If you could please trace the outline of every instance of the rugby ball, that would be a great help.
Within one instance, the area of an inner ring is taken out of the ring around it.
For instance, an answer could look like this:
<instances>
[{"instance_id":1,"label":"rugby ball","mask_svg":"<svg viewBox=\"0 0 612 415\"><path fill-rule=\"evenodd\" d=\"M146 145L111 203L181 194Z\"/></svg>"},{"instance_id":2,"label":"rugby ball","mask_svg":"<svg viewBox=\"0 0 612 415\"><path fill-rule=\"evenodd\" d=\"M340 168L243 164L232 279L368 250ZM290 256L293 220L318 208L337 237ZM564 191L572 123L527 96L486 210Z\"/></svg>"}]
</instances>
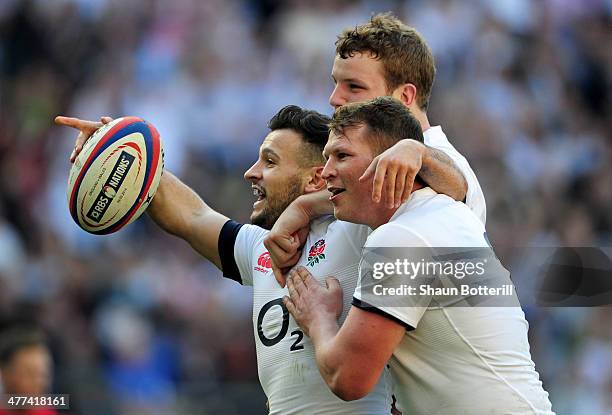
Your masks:
<instances>
[{"instance_id":1,"label":"rugby ball","mask_svg":"<svg viewBox=\"0 0 612 415\"><path fill-rule=\"evenodd\" d=\"M85 144L71 168L67 188L67 197L70 213L76 224L89 233L101 235L115 232L135 220L145 211L156 192L163 170L163 148L158 132L152 125L140 118L130 116L114 120L97 130Z\"/></svg>"}]
</instances>

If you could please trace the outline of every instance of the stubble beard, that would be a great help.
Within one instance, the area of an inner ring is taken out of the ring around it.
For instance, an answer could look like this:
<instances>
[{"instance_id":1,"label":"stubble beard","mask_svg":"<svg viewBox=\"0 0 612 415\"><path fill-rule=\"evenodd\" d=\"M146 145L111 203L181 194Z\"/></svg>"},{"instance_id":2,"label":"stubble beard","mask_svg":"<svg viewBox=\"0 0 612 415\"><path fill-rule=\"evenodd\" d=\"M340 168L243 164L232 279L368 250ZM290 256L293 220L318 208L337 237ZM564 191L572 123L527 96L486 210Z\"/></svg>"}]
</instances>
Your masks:
<instances>
[{"instance_id":1,"label":"stubble beard","mask_svg":"<svg viewBox=\"0 0 612 415\"><path fill-rule=\"evenodd\" d=\"M267 193L264 208L257 214L253 213L251 216L251 224L270 230L283 212L294 200L302 194L301 186L299 177L294 177L285 188L278 191L278 195L269 197Z\"/></svg>"}]
</instances>

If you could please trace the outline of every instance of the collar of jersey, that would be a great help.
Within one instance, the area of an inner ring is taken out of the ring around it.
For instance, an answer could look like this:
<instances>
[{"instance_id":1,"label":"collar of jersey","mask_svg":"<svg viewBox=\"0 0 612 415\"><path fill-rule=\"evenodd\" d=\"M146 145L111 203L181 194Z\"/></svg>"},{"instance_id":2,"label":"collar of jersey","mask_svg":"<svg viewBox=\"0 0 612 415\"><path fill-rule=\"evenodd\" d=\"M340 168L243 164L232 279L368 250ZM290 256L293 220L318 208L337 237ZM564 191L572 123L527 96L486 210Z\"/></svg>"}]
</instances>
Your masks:
<instances>
[{"instance_id":1,"label":"collar of jersey","mask_svg":"<svg viewBox=\"0 0 612 415\"><path fill-rule=\"evenodd\" d=\"M407 201L400 206L392 216L389 221L391 221L405 212L411 209L415 202L421 199L437 195L435 191L429 187L425 187L411 193Z\"/></svg>"},{"instance_id":2,"label":"collar of jersey","mask_svg":"<svg viewBox=\"0 0 612 415\"><path fill-rule=\"evenodd\" d=\"M436 125L438 126L431 126L423 132L424 137L425 136L429 136L429 137L444 134L440 125Z\"/></svg>"},{"instance_id":3,"label":"collar of jersey","mask_svg":"<svg viewBox=\"0 0 612 415\"><path fill-rule=\"evenodd\" d=\"M448 140L444 132L443 131L441 126L432 126L423 132L424 140L425 144L434 146L439 145L445 144Z\"/></svg>"}]
</instances>

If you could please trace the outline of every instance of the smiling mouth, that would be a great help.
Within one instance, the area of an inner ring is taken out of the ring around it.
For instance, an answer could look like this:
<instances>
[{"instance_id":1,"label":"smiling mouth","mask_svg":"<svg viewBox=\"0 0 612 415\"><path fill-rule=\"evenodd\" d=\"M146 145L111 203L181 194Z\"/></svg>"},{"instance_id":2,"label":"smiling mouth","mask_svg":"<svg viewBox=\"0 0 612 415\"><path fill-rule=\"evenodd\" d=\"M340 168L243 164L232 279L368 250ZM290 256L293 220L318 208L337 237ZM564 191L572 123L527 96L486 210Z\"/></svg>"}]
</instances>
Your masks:
<instances>
[{"instance_id":1,"label":"smiling mouth","mask_svg":"<svg viewBox=\"0 0 612 415\"><path fill-rule=\"evenodd\" d=\"M262 201L266 197L265 192L263 189L257 186L252 186L253 195L256 197L256 201L255 203Z\"/></svg>"},{"instance_id":2,"label":"smiling mouth","mask_svg":"<svg viewBox=\"0 0 612 415\"><path fill-rule=\"evenodd\" d=\"M332 187L328 187L328 189L327 189L331 194L330 198L328 199L331 201L335 200L337 197L339 195L345 191L347 189L342 188Z\"/></svg>"}]
</instances>

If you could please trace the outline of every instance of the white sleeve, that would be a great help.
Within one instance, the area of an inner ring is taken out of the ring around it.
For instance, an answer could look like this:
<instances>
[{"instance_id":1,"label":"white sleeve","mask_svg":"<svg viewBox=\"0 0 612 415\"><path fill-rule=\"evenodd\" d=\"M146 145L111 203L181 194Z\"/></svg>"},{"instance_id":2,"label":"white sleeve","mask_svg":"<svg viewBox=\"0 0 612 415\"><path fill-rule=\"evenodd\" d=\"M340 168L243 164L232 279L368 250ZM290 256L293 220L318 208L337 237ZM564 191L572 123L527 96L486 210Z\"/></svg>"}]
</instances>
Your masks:
<instances>
[{"instance_id":1,"label":"white sleeve","mask_svg":"<svg viewBox=\"0 0 612 415\"><path fill-rule=\"evenodd\" d=\"M486 204L483 192L478 180L474 172L465 157L458 152L444 136L433 139L426 135L425 144L431 147L442 151L446 154L454 161L456 165L463 174L467 182L468 187L466 195L466 204L480 219L485 226L486 224Z\"/></svg>"},{"instance_id":2,"label":"white sleeve","mask_svg":"<svg viewBox=\"0 0 612 415\"><path fill-rule=\"evenodd\" d=\"M265 236L270 232L255 225L243 225L231 220L229 220L222 228L219 238L219 251L222 267L224 277L234 280L244 285L253 285L253 255L256 248L262 246Z\"/></svg>"},{"instance_id":3,"label":"white sleeve","mask_svg":"<svg viewBox=\"0 0 612 415\"><path fill-rule=\"evenodd\" d=\"M238 234L234 248L234 255L238 269L239 270L243 285L253 285L253 255L257 247L262 246L264 238L266 237L269 231L254 225L243 225Z\"/></svg>"},{"instance_id":4,"label":"white sleeve","mask_svg":"<svg viewBox=\"0 0 612 415\"><path fill-rule=\"evenodd\" d=\"M353 305L364 310L383 315L403 325L409 329L415 329L431 301L431 295L421 295L418 291L412 295L393 296L393 298L387 295L375 295L374 285L380 283L384 285L385 277L379 281L365 275L365 262L371 262L371 258L391 258L380 249L409 249L413 247L423 248L428 246L424 238L417 232L395 223L389 223L382 226L370 235L365 246L359 273L359 281L354 294ZM374 256L369 257L370 253Z\"/></svg>"}]
</instances>

